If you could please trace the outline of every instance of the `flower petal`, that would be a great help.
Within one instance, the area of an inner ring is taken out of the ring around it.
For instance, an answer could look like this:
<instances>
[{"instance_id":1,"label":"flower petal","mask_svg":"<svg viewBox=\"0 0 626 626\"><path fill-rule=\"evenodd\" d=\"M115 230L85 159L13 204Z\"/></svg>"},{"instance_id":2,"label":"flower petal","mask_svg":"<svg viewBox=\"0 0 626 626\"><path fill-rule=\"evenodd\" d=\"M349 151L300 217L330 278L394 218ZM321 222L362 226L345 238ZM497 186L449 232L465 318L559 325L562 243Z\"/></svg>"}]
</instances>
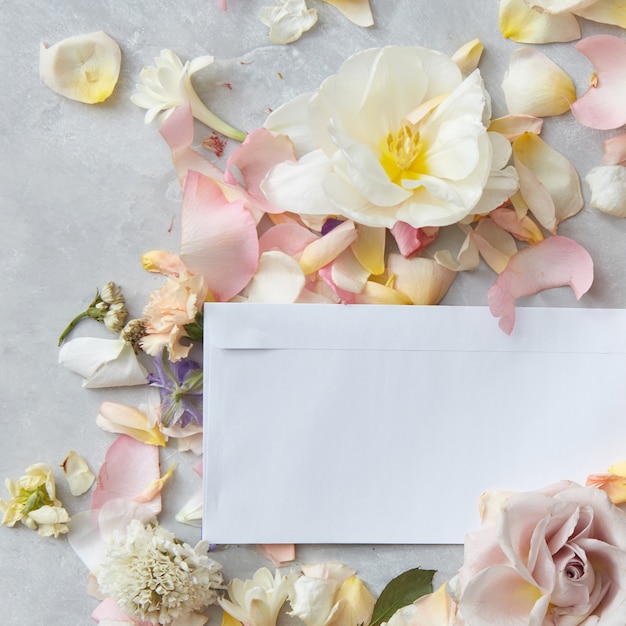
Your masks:
<instances>
[{"instance_id":1,"label":"flower petal","mask_svg":"<svg viewBox=\"0 0 626 626\"><path fill-rule=\"evenodd\" d=\"M144 444L126 435L120 435L111 445L106 453L105 460L98 474L98 482L92 498L92 509L102 508L105 503L119 498L127 500L137 501L147 487L160 479L158 447ZM151 502L143 502L155 515L161 511L161 498L158 493Z\"/></svg>"},{"instance_id":2,"label":"flower petal","mask_svg":"<svg viewBox=\"0 0 626 626\"><path fill-rule=\"evenodd\" d=\"M575 14L589 20L606 24L610 24L618 26L622 28L626 28L626 12L624 8L623 0L597 0L585 8L578 8L573 11Z\"/></svg>"},{"instance_id":3,"label":"flower petal","mask_svg":"<svg viewBox=\"0 0 626 626\"><path fill-rule=\"evenodd\" d=\"M374 23L369 0L323 0L326 2L334 6L352 22L357 25L363 27L368 27L373 25Z\"/></svg>"},{"instance_id":4,"label":"flower petal","mask_svg":"<svg viewBox=\"0 0 626 626\"><path fill-rule=\"evenodd\" d=\"M497 132L506 137L509 141L513 141L526 132L532 132L536 134L540 134L543 126L543 119L538 117L528 115L516 114L512 114L498 118L492 120L488 128L489 132Z\"/></svg>"},{"instance_id":5,"label":"flower petal","mask_svg":"<svg viewBox=\"0 0 626 626\"><path fill-rule=\"evenodd\" d=\"M287 563L291 562L295 560L295 544L260 544L256 546L259 553L263 557L271 560L276 567L280 567Z\"/></svg>"},{"instance_id":6,"label":"flower petal","mask_svg":"<svg viewBox=\"0 0 626 626\"><path fill-rule=\"evenodd\" d=\"M478 39L473 39L462 46L453 54L451 58L457 65L461 71L463 76L465 77L472 73L478 66L484 49L482 42Z\"/></svg>"},{"instance_id":7,"label":"flower petal","mask_svg":"<svg viewBox=\"0 0 626 626\"><path fill-rule=\"evenodd\" d=\"M280 251L269 251L262 254L259 260L257 271L246 290L248 302L283 303L292 303L297 300L305 285L305 277L298 262L291 257Z\"/></svg>"},{"instance_id":8,"label":"flower petal","mask_svg":"<svg viewBox=\"0 0 626 626\"><path fill-rule=\"evenodd\" d=\"M95 476L91 471L85 460L74 451L70 451L66 458L62 464L63 471L68 482L72 495L77 496L81 495L90 489L95 480Z\"/></svg>"},{"instance_id":9,"label":"flower petal","mask_svg":"<svg viewBox=\"0 0 626 626\"><path fill-rule=\"evenodd\" d=\"M551 14L558 14L566 12L571 12L575 10L581 9L593 4L596 0L525 0L531 9Z\"/></svg>"},{"instance_id":10,"label":"flower petal","mask_svg":"<svg viewBox=\"0 0 626 626\"><path fill-rule=\"evenodd\" d=\"M121 52L117 43L110 36L100 31L68 38L50 47L42 43L40 49L40 76L43 82L54 91L68 98L86 103L97 103L106 100L114 90L119 75L121 60Z\"/></svg>"},{"instance_id":11,"label":"flower petal","mask_svg":"<svg viewBox=\"0 0 626 626\"><path fill-rule=\"evenodd\" d=\"M348 219L329 232L308 245L304 250L299 260L300 266L305 275L311 274L332 261L344 250L356 240L357 236L357 231L353 222Z\"/></svg>"},{"instance_id":12,"label":"flower petal","mask_svg":"<svg viewBox=\"0 0 626 626\"><path fill-rule=\"evenodd\" d=\"M84 377L83 388L95 388L119 386L131 386L147 383L147 372L138 360L131 344L121 339L114 340L84 337L80 337L64 343L59 351L59 363Z\"/></svg>"},{"instance_id":13,"label":"flower petal","mask_svg":"<svg viewBox=\"0 0 626 626\"><path fill-rule=\"evenodd\" d=\"M492 269L497 273L501 273L506 267L511 257L517 252L517 248L514 238L506 231L489 218L486 218L479 221L477 226L472 233L472 237L481 255Z\"/></svg>"},{"instance_id":14,"label":"flower petal","mask_svg":"<svg viewBox=\"0 0 626 626\"><path fill-rule=\"evenodd\" d=\"M540 117L558 115L569 111L570 105L576 98L575 86L567 74L556 64L545 55L534 48L526 46L514 51L511 57L508 71L502 83L502 87L508 109L511 114L519 114Z\"/></svg>"},{"instance_id":15,"label":"flower petal","mask_svg":"<svg viewBox=\"0 0 626 626\"><path fill-rule=\"evenodd\" d=\"M607 35L597 35L581 40L575 47L588 58L595 68L595 76L590 87L577 101L573 103L571 109L573 114L579 122L589 127L603 130L617 128L626 123L626 108L622 105L626 100L626 41L618 37Z\"/></svg>"},{"instance_id":16,"label":"flower petal","mask_svg":"<svg viewBox=\"0 0 626 626\"><path fill-rule=\"evenodd\" d=\"M591 206L611 215L622 218L626 217L626 167L621 165L607 165L593 168L587 175L585 179L591 190L592 195L590 202Z\"/></svg>"},{"instance_id":17,"label":"flower petal","mask_svg":"<svg viewBox=\"0 0 626 626\"><path fill-rule=\"evenodd\" d=\"M604 142L604 146L603 163L607 165L622 165L626 166L626 134L622 134L608 139Z\"/></svg>"},{"instance_id":18,"label":"flower petal","mask_svg":"<svg viewBox=\"0 0 626 626\"><path fill-rule=\"evenodd\" d=\"M388 261L388 273L395 276L394 288L408 296L413 304L420 305L438 304L448 290L457 274L431 259L420 257L415 257L407 259L398 254L390 254Z\"/></svg>"},{"instance_id":19,"label":"flower petal","mask_svg":"<svg viewBox=\"0 0 626 626\"><path fill-rule=\"evenodd\" d=\"M218 301L227 301L237 294L249 281L256 270L258 258L258 241L255 221L240 201L228 202L217 184L211 179L196 172L190 171L185 184L181 222L181 260L192 272L203 276L209 289Z\"/></svg>"},{"instance_id":20,"label":"flower petal","mask_svg":"<svg viewBox=\"0 0 626 626\"><path fill-rule=\"evenodd\" d=\"M489 214L490 219L511 234L517 239L529 243L535 243L544 239L542 231L532 219L527 216L520 218L514 210L503 208L497 208Z\"/></svg>"},{"instance_id":21,"label":"flower petal","mask_svg":"<svg viewBox=\"0 0 626 626\"><path fill-rule=\"evenodd\" d=\"M521 43L531 43L536 44L554 42L566 42L580 39L581 33L577 19L572 15L568 13L553 15L532 10L524 0L500 0L499 15L499 25L503 36Z\"/></svg>"},{"instance_id":22,"label":"flower petal","mask_svg":"<svg viewBox=\"0 0 626 626\"><path fill-rule=\"evenodd\" d=\"M356 226L358 237L351 245L351 249L355 256L364 268L366 268L370 274L376 275L383 274L385 267L384 262L384 258L386 238L386 229L373 227L357 224Z\"/></svg>"},{"instance_id":23,"label":"flower petal","mask_svg":"<svg viewBox=\"0 0 626 626\"><path fill-rule=\"evenodd\" d=\"M559 223L576 214L583 208L584 203L578 175L572 164L562 155L533 133L525 133L513 142L514 163L519 175L521 196L542 226L554 234Z\"/></svg>"},{"instance_id":24,"label":"flower petal","mask_svg":"<svg viewBox=\"0 0 626 626\"><path fill-rule=\"evenodd\" d=\"M151 424L147 415L138 409L127 405L108 401L106 401L101 404L98 415L96 419L96 424L105 431L114 433L127 435L143 443L164 447L166 443L162 433L158 428L156 424Z\"/></svg>"},{"instance_id":25,"label":"flower petal","mask_svg":"<svg viewBox=\"0 0 626 626\"><path fill-rule=\"evenodd\" d=\"M259 15L261 22L270 28L269 36L272 42L278 44L286 44L291 43L299 39L303 33L311 29L317 23L317 9L307 9L305 0L279 0L277 4L262 7Z\"/></svg>"},{"instance_id":26,"label":"flower petal","mask_svg":"<svg viewBox=\"0 0 626 626\"><path fill-rule=\"evenodd\" d=\"M562 236L555 235L521 250L512 257L506 269L500 275L488 292L489 307L493 315L500 318L499 326L507 335L512 332L515 321L515 302L517 298L537 293L546 289L570 285L577 300L590 289L593 279L593 262L588 252L581 246L572 240Z\"/></svg>"}]
</instances>

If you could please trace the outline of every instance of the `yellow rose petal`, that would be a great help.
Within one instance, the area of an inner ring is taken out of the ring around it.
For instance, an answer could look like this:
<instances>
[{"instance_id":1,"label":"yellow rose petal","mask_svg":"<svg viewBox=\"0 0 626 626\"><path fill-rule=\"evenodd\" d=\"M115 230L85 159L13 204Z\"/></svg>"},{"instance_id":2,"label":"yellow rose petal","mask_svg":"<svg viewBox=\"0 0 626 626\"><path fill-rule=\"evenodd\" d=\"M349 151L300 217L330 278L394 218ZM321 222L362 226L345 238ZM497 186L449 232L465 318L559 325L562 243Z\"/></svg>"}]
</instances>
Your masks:
<instances>
[{"instance_id":1,"label":"yellow rose petal","mask_svg":"<svg viewBox=\"0 0 626 626\"><path fill-rule=\"evenodd\" d=\"M147 415L138 409L127 405L113 402L102 402L99 413L96 419L96 424L105 431L120 434L125 434L137 440L150 445L165 447L166 443L164 436L155 424L151 424Z\"/></svg>"},{"instance_id":2,"label":"yellow rose petal","mask_svg":"<svg viewBox=\"0 0 626 626\"><path fill-rule=\"evenodd\" d=\"M386 229L379 227L373 227L357 224L356 229L357 229L358 237L351 247L352 251L358 260L371 274L378 275L384 273L384 258L386 238Z\"/></svg>"},{"instance_id":3,"label":"yellow rose petal","mask_svg":"<svg viewBox=\"0 0 626 626\"><path fill-rule=\"evenodd\" d=\"M465 77L477 68L481 58L484 47L479 39L473 39L461 47L453 54L451 58L457 65Z\"/></svg>"},{"instance_id":4,"label":"yellow rose petal","mask_svg":"<svg viewBox=\"0 0 626 626\"><path fill-rule=\"evenodd\" d=\"M71 99L90 104L104 101L111 95L118 80L121 61L121 52L117 43L104 32L100 31L68 38L50 47L42 42L40 49L40 77L45 84L57 93Z\"/></svg>"},{"instance_id":5,"label":"yellow rose petal","mask_svg":"<svg viewBox=\"0 0 626 626\"><path fill-rule=\"evenodd\" d=\"M522 47L512 53L508 71L502 83L505 99L510 113L542 117L562 114L570 110L570 104L576 100L576 93L574 84L567 74L544 54L532 47Z\"/></svg>"},{"instance_id":6,"label":"yellow rose petal","mask_svg":"<svg viewBox=\"0 0 626 626\"><path fill-rule=\"evenodd\" d=\"M581 9L577 9L572 12L586 19L601 23L616 25L622 28L626 28L626 9L623 0L598 0L591 5Z\"/></svg>"},{"instance_id":7,"label":"yellow rose petal","mask_svg":"<svg viewBox=\"0 0 626 626\"><path fill-rule=\"evenodd\" d=\"M531 9L524 0L501 0L499 11L499 25L503 36L521 43L532 43L567 42L581 38L581 31L577 20L574 15L567 13L552 15Z\"/></svg>"}]
</instances>

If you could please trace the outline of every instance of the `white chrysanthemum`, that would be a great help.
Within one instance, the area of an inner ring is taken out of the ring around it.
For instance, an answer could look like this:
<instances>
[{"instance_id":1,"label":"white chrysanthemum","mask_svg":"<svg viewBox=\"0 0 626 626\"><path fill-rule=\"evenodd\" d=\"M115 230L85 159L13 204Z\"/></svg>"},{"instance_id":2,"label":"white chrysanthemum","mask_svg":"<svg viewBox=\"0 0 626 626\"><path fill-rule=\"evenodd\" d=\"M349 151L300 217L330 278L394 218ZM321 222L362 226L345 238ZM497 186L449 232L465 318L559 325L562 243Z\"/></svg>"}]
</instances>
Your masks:
<instances>
[{"instance_id":1,"label":"white chrysanthemum","mask_svg":"<svg viewBox=\"0 0 626 626\"><path fill-rule=\"evenodd\" d=\"M133 520L128 527L126 535L114 534L108 541L105 557L96 574L101 593L112 598L120 608L132 616L159 624L169 624L174 619L203 609L216 601L223 582L221 565L201 552L207 544L203 541L194 548L177 540L173 534L161 526L145 526L137 520Z\"/></svg>"}]
</instances>

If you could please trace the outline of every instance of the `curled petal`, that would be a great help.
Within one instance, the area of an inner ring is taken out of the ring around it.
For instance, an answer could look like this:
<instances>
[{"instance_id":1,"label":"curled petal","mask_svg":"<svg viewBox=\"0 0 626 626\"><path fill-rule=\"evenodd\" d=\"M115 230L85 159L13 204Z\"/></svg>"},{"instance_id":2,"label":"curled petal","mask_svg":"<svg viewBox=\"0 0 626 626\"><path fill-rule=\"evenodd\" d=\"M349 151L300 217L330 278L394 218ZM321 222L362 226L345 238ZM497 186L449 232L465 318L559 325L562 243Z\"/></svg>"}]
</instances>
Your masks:
<instances>
[{"instance_id":1,"label":"curled petal","mask_svg":"<svg viewBox=\"0 0 626 626\"><path fill-rule=\"evenodd\" d=\"M349 220L347 220L329 232L308 245L304 250L299 260L300 265L305 275L311 274L332 261L357 239L357 231L353 222Z\"/></svg>"},{"instance_id":2,"label":"curled petal","mask_svg":"<svg viewBox=\"0 0 626 626\"><path fill-rule=\"evenodd\" d=\"M203 497L203 491L200 487L184 505L182 509L175 516L176 521L187 525L200 527L202 523Z\"/></svg>"},{"instance_id":3,"label":"curled petal","mask_svg":"<svg viewBox=\"0 0 626 626\"><path fill-rule=\"evenodd\" d=\"M626 100L626 41L618 37L607 35L597 35L581 40L575 47L586 56L595 68L595 75L590 87L577 101L573 103L571 109L573 114L579 122L589 127L603 130L617 128L626 123L626 109L623 104Z\"/></svg>"},{"instance_id":4,"label":"curled petal","mask_svg":"<svg viewBox=\"0 0 626 626\"><path fill-rule=\"evenodd\" d=\"M450 250L440 250L435 253L434 258L437 263L455 272L466 271L474 269L480 264L480 256L478 246L471 230L469 227L464 227L464 231L467 228L465 239L458 253L455 257Z\"/></svg>"},{"instance_id":5,"label":"curled petal","mask_svg":"<svg viewBox=\"0 0 626 626\"><path fill-rule=\"evenodd\" d=\"M558 14L566 12L570 12L587 7L598 0L525 0L531 9L550 14Z\"/></svg>"},{"instance_id":6,"label":"curled petal","mask_svg":"<svg viewBox=\"0 0 626 626\"><path fill-rule=\"evenodd\" d=\"M537 134L541 133L543 122L541 118L533 116L520 114L513 114L491 120L488 130L491 132L497 132L506 137L509 141L513 141L526 132L531 132Z\"/></svg>"},{"instance_id":7,"label":"curled petal","mask_svg":"<svg viewBox=\"0 0 626 626\"><path fill-rule=\"evenodd\" d=\"M142 384L147 384L147 372L138 360L131 344L121 339L116 340L82 337L64 343L59 351L59 363L84 377L83 388L97 388L119 386L130 386Z\"/></svg>"},{"instance_id":8,"label":"curled petal","mask_svg":"<svg viewBox=\"0 0 626 626\"><path fill-rule=\"evenodd\" d=\"M626 166L626 134L622 134L608 139L604 142L604 146L603 163L607 165L622 165Z\"/></svg>"},{"instance_id":9,"label":"curled petal","mask_svg":"<svg viewBox=\"0 0 626 626\"><path fill-rule=\"evenodd\" d=\"M260 258L257 271L246 290L249 302L282 303L292 303L297 300L305 285L305 277L299 264L291 257L279 251L270 251L262 254Z\"/></svg>"},{"instance_id":10,"label":"curled petal","mask_svg":"<svg viewBox=\"0 0 626 626\"><path fill-rule=\"evenodd\" d=\"M587 175L585 179L591 190L592 195L590 202L591 206L611 215L622 218L626 217L626 167L621 165L607 165L593 168Z\"/></svg>"},{"instance_id":11,"label":"curled petal","mask_svg":"<svg viewBox=\"0 0 626 626\"><path fill-rule=\"evenodd\" d=\"M457 65L461 71L463 76L466 77L478 67L484 47L479 39L474 39L465 44L454 53L451 58Z\"/></svg>"},{"instance_id":12,"label":"curled petal","mask_svg":"<svg viewBox=\"0 0 626 626\"><path fill-rule=\"evenodd\" d=\"M286 44L291 43L299 39L303 33L311 29L317 23L317 9L307 9L305 0L279 0L278 4L262 7L260 14L260 21L270 28L269 36L272 42L278 44Z\"/></svg>"},{"instance_id":13,"label":"curled petal","mask_svg":"<svg viewBox=\"0 0 626 626\"><path fill-rule=\"evenodd\" d=\"M68 482L72 495L77 496L81 495L90 489L95 480L95 476L91 471L84 458L79 455L74 451L70 451L68 455L62 464L63 471Z\"/></svg>"},{"instance_id":14,"label":"curled petal","mask_svg":"<svg viewBox=\"0 0 626 626\"><path fill-rule=\"evenodd\" d=\"M501 273L506 267L510 259L517 251L517 247L514 239L510 234L488 218L481 219L473 232L472 236L481 255L492 269L497 273Z\"/></svg>"},{"instance_id":15,"label":"curled petal","mask_svg":"<svg viewBox=\"0 0 626 626\"><path fill-rule=\"evenodd\" d=\"M405 222L397 221L390 230L397 244L401 254L406 257L413 255L432 243L436 238L439 232L439 227L430 227L416 228Z\"/></svg>"},{"instance_id":16,"label":"curled petal","mask_svg":"<svg viewBox=\"0 0 626 626\"><path fill-rule=\"evenodd\" d=\"M120 435L111 445L106 453L105 460L98 475L97 485L93 493L91 509L101 509L105 503L118 499L122 499L137 502L141 500L155 515L161 511L161 499L158 493L152 501L146 502L143 497L146 489L160 479L159 462L159 453L157 447L145 444L125 435Z\"/></svg>"},{"instance_id":17,"label":"curled petal","mask_svg":"<svg viewBox=\"0 0 626 626\"><path fill-rule=\"evenodd\" d=\"M394 288L408 296L413 304L420 305L438 304L448 290L456 276L455 272L444 267L432 259L417 257L406 259L398 254L390 254L388 261L388 274L395 276Z\"/></svg>"},{"instance_id":18,"label":"curled petal","mask_svg":"<svg viewBox=\"0 0 626 626\"><path fill-rule=\"evenodd\" d=\"M513 142L514 163L519 175L521 196L542 226L554 234L559 223L576 214L582 209L584 204L578 175L572 164L562 155L533 133L526 133Z\"/></svg>"},{"instance_id":19,"label":"curled petal","mask_svg":"<svg viewBox=\"0 0 626 626\"><path fill-rule=\"evenodd\" d=\"M258 551L263 557L272 561L277 568L295 560L295 544L260 544L256 546Z\"/></svg>"},{"instance_id":20,"label":"curled petal","mask_svg":"<svg viewBox=\"0 0 626 626\"><path fill-rule=\"evenodd\" d=\"M256 270L258 258L258 239L256 229L256 224L249 211L244 208L242 201L228 202L218 185L213 180L196 172L190 171L187 177L184 190L181 224L181 259L192 273L203 275L209 289L218 301L227 301L237 294L249 281Z\"/></svg>"},{"instance_id":21,"label":"curled petal","mask_svg":"<svg viewBox=\"0 0 626 626\"><path fill-rule=\"evenodd\" d=\"M516 42L536 44L554 42L566 42L580 39L581 33L578 22L574 15L567 13L552 15L531 9L524 0L501 0L499 11L499 24L502 34Z\"/></svg>"},{"instance_id":22,"label":"curled petal","mask_svg":"<svg viewBox=\"0 0 626 626\"><path fill-rule=\"evenodd\" d=\"M517 298L537 293L546 289L570 285L577 300L590 289L593 279L593 262L588 252L581 246L572 240L562 236L555 235L536 244L530 245L516 253L511 259L506 269L500 275L488 292L489 307L493 315L500 318L499 326L507 335L512 332L515 321L515 302Z\"/></svg>"},{"instance_id":23,"label":"curled petal","mask_svg":"<svg viewBox=\"0 0 626 626\"><path fill-rule=\"evenodd\" d=\"M151 424L147 415L138 409L127 405L108 401L101 404L98 415L96 419L96 424L105 431L120 434L124 434L146 444L165 447L166 443L162 433L155 424Z\"/></svg>"},{"instance_id":24,"label":"curled petal","mask_svg":"<svg viewBox=\"0 0 626 626\"><path fill-rule=\"evenodd\" d=\"M522 47L512 53L508 71L502 83L502 87L509 112L513 114L519 114L540 117L558 115L569 111L570 105L576 98L575 86L567 74L544 54L532 47Z\"/></svg>"},{"instance_id":25,"label":"curled petal","mask_svg":"<svg viewBox=\"0 0 626 626\"><path fill-rule=\"evenodd\" d=\"M370 0L323 0L326 2L334 6L350 20L357 25L363 27L373 26L374 22L369 1Z\"/></svg>"},{"instance_id":26,"label":"curled petal","mask_svg":"<svg viewBox=\"0 0 626 626\"><path fill-rule=\"evenodd\" d=\"M104 32L100 31L68 38L50 47L42 43L40 49L40 77L45 84L57 93L71 99L90 104L104 101L111 95L118 80L121 61L121 52L117 43Z\"/></svg>"},{"instance_id":27,"label":"curled petal","mask_svg":"<svg viewBox=\"0 0 626 626\"><path fill-rule=\"evenodd\" d=\"M544 238L542 231L532 219L526 215L520 218L515 210L504 208L500 208L490 212L489 217L502 228L513 235L517 239L529 243L536 243Z\"/></svg>"},{"instance_id":28,"label":"curled petal","mask_svg":"<svg viewBox=\"0 0 626 626\"><path fill-rule=\"evenodd\" d=\"M146 271L160 273L166 276L177 278L184 276L187 272L187 268L182 262L179 255L165 251L159 250L155 250L143 254L141 258L142 265Z\"/></svg>"},{"instance_id":29,"label":"curled petal","mask_svg":"<svg viewBox=\"0 0 626 626\"><path fill-rule=\"evenodd\" d=\"M613 504L619 505L626 503L626 477L622 475L608 473L606 474L596 474L588 476L586 483L587 486L592 486L600 489L606 492Z\"/></svg>"},{"instance_id":30,"label":"curled petal","mask_svg":"<svg viewBox=\"0 0 626 626\"><path fill-rule=\"evenodd\" d=\"M626 12L624 8L623 0L598 0L583 8L578 8L572 12L586 19L601 23L615 25L626 29Z\"/></svg>"},{"instance_id":31,"label":"curled petal","mask_svg":"<svg viewBox=\"0 0 626 626\"><path fill-rule=\"evenodd\" d=\"M408 296L388 285L384 285L373 281L367 281L361 291L354 297L355 303L362 304L380 304L403 305L409 305L413 303Z\"/></svg>"},{"instance_id":32,"label":"curled petal","mask_svg":"<svg viewBox=\"0 0 626 626\"><path fill-rule=\"evenodd\" d=\"M367 588L361 579L355 576L351 576L343 582L335 598L335 602L339 609L333 619L329 622L329 626L343 626L347 624L369 624L371 619L375 603L375 598Z\"/></svg>"}]
</instances>

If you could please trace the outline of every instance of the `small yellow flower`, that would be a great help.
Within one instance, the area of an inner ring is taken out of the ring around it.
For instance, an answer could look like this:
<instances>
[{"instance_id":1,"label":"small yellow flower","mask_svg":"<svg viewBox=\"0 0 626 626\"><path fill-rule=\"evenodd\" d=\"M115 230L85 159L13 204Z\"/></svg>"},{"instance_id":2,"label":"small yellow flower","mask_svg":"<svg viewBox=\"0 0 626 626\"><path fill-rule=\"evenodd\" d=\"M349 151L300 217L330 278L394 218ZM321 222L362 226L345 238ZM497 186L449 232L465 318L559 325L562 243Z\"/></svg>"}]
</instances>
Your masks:
<instances>
[{"instance_id":1,"label":"small yellow flower","mask_svg":"<svg viewBox=\"0 0 626 626\"><path fill-rule=\"evenodd\" d=\"M2 525L12 527L19 521L31 529L36 530L43 536L57 535L68 532L64 522L69 522L69 517L62 504L56 497L56 487L51 468L45 464L35 464L26 468L25 475L16 481L7 478L5 483L11 497L9 501L0 499L0 510L3 514Z\"/></svg>"}]
</instances>

